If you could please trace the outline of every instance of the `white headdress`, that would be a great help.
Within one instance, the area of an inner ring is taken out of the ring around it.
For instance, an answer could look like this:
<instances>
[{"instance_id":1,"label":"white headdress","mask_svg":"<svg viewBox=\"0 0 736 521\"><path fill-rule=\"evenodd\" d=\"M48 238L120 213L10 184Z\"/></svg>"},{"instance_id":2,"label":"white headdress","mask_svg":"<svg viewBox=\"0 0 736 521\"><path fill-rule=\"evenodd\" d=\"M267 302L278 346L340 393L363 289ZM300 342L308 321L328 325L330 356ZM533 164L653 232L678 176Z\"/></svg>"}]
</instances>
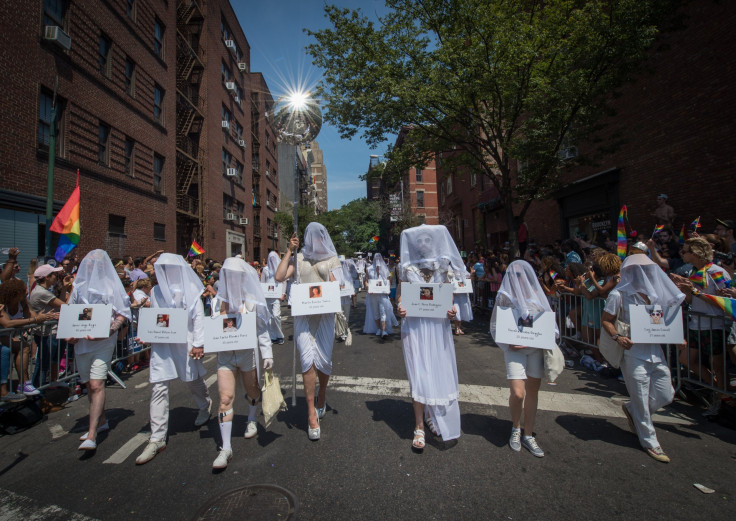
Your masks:
<instances>
[{"instance_id":1,"label":"white headdress","mask_svg":"<svg viewBox=\"0 0 736 521\"><path fill-rule=\"evenodd\" d=\"M643 294L649 298L650 304L660 304L663 308L680 305L686 297L675 285L658 265L645 255L639 255L627 256L621 267L621 278L615 289L623 295Z\"/></svg>"},{"instance_id":2,"label":"white headdress","mask_svg":"<svg viewBox=\"0 0 736 521\"><path fill-rule=\"evenodd\" d=\"M264 268L265 272L265 279L270 282L275 276L276 271L281 261L279 254L275 251L271 251L268 255L266 268Z\"/></svg>"},{"instance_id":3,"label":"white headdress","mask_svg":"<svg viewBox=\"0 0 736 521\"><path fill-rule=\"evenodd\" d=\"M228 303L230 312L239 312L244 304L246 310L250 312L256 311L260 320L266 323L271 319L267 304L256 270L242 259L232 257L225 260L220 271L220 276L218 288L218 298Z\"/></svg>"},{"instance_id":4,"label":"white headdress","mask_svg":"<svg viewBox=\"0 0 736 521\"><path fill-rule=\"evenodd\" d=\"M376 277L381 279L384 282L388 282L389 273L388 268L380 253L376 253L373 258L373 267Z\"/></svg>"},{"instance_id":5,"label":"white headdress","mask_svg":"<svg viewBox=\"0 0 736 521\"><path fill-rule=\"evenodd\" d=\"M80 263L73 286L72 302L91 304L111 304L115 312L131 320L130 300L108 255L104 250L98 249L89 252Z\"/></svg>"},{"instance_id":6,"label":"white headdress","mask_svg":"<svg viewBox=\"0 0 736 521\"><path fill-rule=\"evenodd\" d=\"M337 253L332 241L326 229L322 224L315 222L310 222L306 228L304 236L304 245L301 251L305 258L317 262L325 260L332 257L337 257Z\"/></svg>"},{"instance_id":7,"label":"white headdress","mask_svg":"<svg viewBox=\"0 0 736 521\"><path fill-rule=\"evenodd\" d=\"M411 266L434 269L437 267L445 269L451 266L456 277L462 279L466 278L466 269L458 250L447 228L442 225L423 225L402 231L400 249L400 258L402 271Z\"/></svg>"},{"instance_id":8,"label":"white headdress","mask_svg":"<svg viewBox=\"0 0 736 521\"><path fill-rule=\"evenodd\" d=\"M204 289L203 284L192 268L188 265L182 256L169 253L162 253L154 265L159 291L167 306L186 309L190 315L194 312L196 306Z\"/></svg>"}]
</instances>

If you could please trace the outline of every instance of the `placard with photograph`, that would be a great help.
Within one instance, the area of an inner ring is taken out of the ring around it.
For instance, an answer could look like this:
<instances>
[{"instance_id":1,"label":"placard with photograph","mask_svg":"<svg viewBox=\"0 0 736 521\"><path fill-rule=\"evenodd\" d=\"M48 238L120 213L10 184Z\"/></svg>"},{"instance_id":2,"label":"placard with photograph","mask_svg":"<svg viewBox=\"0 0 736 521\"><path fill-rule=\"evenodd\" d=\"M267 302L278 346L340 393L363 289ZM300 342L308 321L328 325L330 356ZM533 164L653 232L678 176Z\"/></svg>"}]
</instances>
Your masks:
<instances>
[{"instance_id":1,"label":"placard with photograph","mask_svg":"<svg viewBox=\"0 0 736 521\"><path fill-rule=\"evenodd\" d=\"M340 297L351 296L355 294L355 289L352 281L347 281L343 282L339 282L340 293Z\"/></svg>"},{"instance_id":2,"label":"placard with photograph","mask_svg":"<svg viewBox=\"0 0 736 521\"><path fill-rule=\"evenodd\" d=\"M291 311L292 316L299 316L330 313L336 313L342 310L340 296L339 282L320 282L318 283L303 283L291 285L291 302L292 306Z\"/></svg>"},{"instance_id":3,"label":"placard with photograph","mask_svg":"<svg viewBox=\"0 0 736 521\"><path fill-rule=\"evenodd\" d=\"M283 288L283 283L274 283L261 283L264 294L266 298L281 298L284 293Z\"/></svg>"},{"instance_id":4,"label":"placard with photograph","mask_svg":"<svg viewBox=\"0 0 736 521\"><path fill-rule=\"evenodd\" d=\"M390 283L383 281L379 279L370 279L368 282L368 294L390 294Z\"/></svg>"},{"instance_id":5,"label":"placard with photograph","mask_svg":"<svg viewBox=\"0 0 736 521\"><path fill-rule=\"evenodd\" d=\"M454 286L449 283L444 284L432 283L401 282L401 307L406 309L407 317L440 318L447 318L447 312L453 307L453 301L452 297Z\"/></svg>"},{"instance_id":6,"label":"placard with photograph","mask_svg":"<svg viewBox=\"0 0 736 521\"><path fill-rule=\"evenodd\" d=\"M236 350L253 349L258 348L258 338L256 320L256 312L240 313L222 314L204 318L204 328L205 338L204 342L205 353Z\"/></svg>"},{"instance_id":7,"label":"placard with photograph","mask_svg":"<svg viewBox=\"0 0 736 521\"><path fill-rule=\"evenodd\" d=\"M453 292L457 294L468 294L473 293L472 279L468 278L467 279L459 280L453 282L454 290Z\"/></svg>"},{"instance_id":8,"label":"placard with photograph","mask_svg":"<svg viewBox=\"0 0 736 521\"><path fill-rule=\"evenodd\" d=\"M678 306L663 308L659 305L629 305L630 317L630 331L632 343L679 344L685 340L682 314L682 308Z\"/></svg>"},{"instance_id":9,"label":"placard with photograph","mask_svg":"<svg viewBox=\"0 0 736 521\"><path fill-rule=\"evenodd\" d=\"M140 308L138 322L137 335L144 343L187 343L188 321L187 310L178 308Z\"/></svg>"},{"instance_id":10,"label":"placard with photograph","mask_svg":"<svg viewBox=\"0 0 736 521\"><path fill-rule=\"evenodd\" d=\"M57 334L58 339L73 338L80 339L88 336L97 339L110 337L110 330L112 314L113 309L111 304L65 304L61 306Z\"/></svg>"},{"instance_id":11,"label":"placard with photograph","mask_svg":"<svg viewBox=\"0 0 736 521\"><path fill-rule=\"evenodd\" d=\"M555 331L555 313L550 311L540 312L530 315L526 318L522 318L520 312L513 308L496 306L496 333L494 338L495 342L544 349L553 349L556 344Z\"/></svg>"}]
</instances>

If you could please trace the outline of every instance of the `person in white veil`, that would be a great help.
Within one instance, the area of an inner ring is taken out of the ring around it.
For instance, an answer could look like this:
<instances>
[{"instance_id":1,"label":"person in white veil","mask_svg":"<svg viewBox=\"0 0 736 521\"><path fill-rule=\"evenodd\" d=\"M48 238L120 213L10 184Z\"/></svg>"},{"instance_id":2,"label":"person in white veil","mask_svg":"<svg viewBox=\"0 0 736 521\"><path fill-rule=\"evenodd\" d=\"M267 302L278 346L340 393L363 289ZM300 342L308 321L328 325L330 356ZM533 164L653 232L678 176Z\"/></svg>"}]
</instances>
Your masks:
<instances>
[{"instance_id":1,"label":"person in white veil","mask_svg":"<svg viewBox=\"0 0 736 521\"><path fill-rule=\"evenodd\" d=\"M544 349L495 342L503 351L510 390L509 405L512 422L512 430L509 442L510 449L519 452L522 446L531 452L535 457L543 457L544 453L533 435L538 403L538 395L544 371ZM520 315L520 320L525 321L541 312L552 311L548 300L540 285L534 270L527 261L518 260L509 264L498 292L491 319L491 334L495 338L497 326L497 308L502 307L515 309ZM524 418L524 436L521 435L521 425L522 411Z\"/></svg>"},{"instance_id":2,"label":"person in white veil","mask_svg":"<svg viewBox=\"0 0 736 521\"><path fill-rule=\"evenodd\" d=\"M389 334L393 334L393 327L398 325L388 293L368 293L366 299L366 312L364 326L364 333L369 334L375 334L381 337L385 340ZM376 253L373 258L373 265L367 269L366 288L369 280L376 280L381 282L384 288L390 288L389 271L387 266L380 253Z\"/></svg>"},{"instance_id":3,"label":"person in white veil","mask_svg":"<svg viewBox=\"0 0 736 521\"><path fill-rule=\"evenodd\" d=\"M94 339L90 337L79 339L72 338L66 339L68 343L75 344L75 362L81 383L87 385L89 404L89 427L87 432L81 436L82 443L78 450L95 450L97 446L97 434L110 429L105 414L105 384L116 344L118 332L132 317L130 309L130 301L107 253L103 250L97 249L88 253L80 263L68 304L111 304L113 309L109 336L101 339Z\"/></svg>"},{"instance_id":4,"label":"person in white veil","mask_svg":"<svg viewBox=\"0 0 736 521\"><path fill-rule=\"evenodd\" d=\"M220 309L220 314L251 312L255 312L259 349L248 349L218 352L218 389L220 400L218 416L222 443L219 453L212 465L214 469L226 468L233 455L231 442L232 424L234 417L234 401L237 375L239 371L246 393L245 398L249 405L248 421L244 437L249 440L257 435L257 403L260 397L259 353L263 360L263 370L270 370L273 366L272 342L269 327L271 317L268 304L261 287L256 270L242 259L227 258L221 267L218 297L222 302Z\"/></svg>"},{"instance_id":5,"label":"person in white veil","mask_svg":"<svg viewBox=\"0 0 736 521\"><path fill-rule=\"evenodd\" d=\"M343 278L341 282L341 286L345 285L351 288L353 292L351 295L341 295L341 305L345 321L342 328L338 322L336 325L336 339L343 342L347 340L349 331L349 321L351 309L351 303L355 298L355 291L352 282L352 276L347 259L340 259L341 266L343 274Z\"/></svg>"},{"instance_id":6,"label":"person in white veil","mask_svg":"<svg viewBox=\"0 0 736 521\"><path fill-rule=\"evenodd\" d=\"M153 343L151 349L149 382L153 383L150 406L151 435L148 443L136 460L136 464L141 465L150 461L160 452L165 449L169 418L169 390L171 381L178 378L187 384L193 396L198 409L198 414L194 423L195 427L200 427L209 421L212 402L204 378L206 371L201 359L204 354L204 308L200 297L204 290L204 286L197 275L180 255L163 252L154 265L157 283L150 295L151 308L172 308L185 309L187 313L187 341L183 343Z\"/></svg>"},{"instance_id":7,"label":"person in white veil","mask_svg":"<svg viewBox=\"0 0 736 521\"><path fill-rule=\"evenodd\" d=\"M332 354L335 332L335 313L301 316L294 317L294 333L300 356L305 394L308 411L308 436L310 440L318 440L321 435L319 420L326 415L326 390L332 369ZM312 221L305 229L304 246L297 256L297 270L295 274L292 256L300 244L296 233L291 237L288 250L284 255L277 270L276 281L281 282L295 275L295 284L334 281L340 281L342 277L342 269L335 248L325 226ZM315 392L317 379L319 382L319 392L315 409Z\"/></svg>"},{"instance_id":8,"label":"person in white veil","mask_svg":"<svg viewBox=\"0 0 736 521\"><path fill-rule=\"evenodd\" d=\"M447 318L406 317L406 310L401 307L400 286L397 294L398 312L403 321L401 331L403 353L412 397L415 421L414 436L411 447L418 452L422 451L425 445L424 421L433 434L441 436L444 442L459 438L461 433L458 397L459 388L454 343L450 323L455 317L455 310L451 307L447 312ZM400 281L405 282L450 283L458 273L464 273L462 259L446 227L439 225L423 225L402 231L400 243Z\"/></svg>"},{"instance_id":9,"label":"person in white veil","mask_svg":"<svg viewBox=\"0 0 736 521\"><path fill-rule=\"evenodd\" d=\"M664 352L659 344L633 343L630 338L618 334L615 323L617 319L630 325L630 305L658 305L664 310L681 304L685 296L658 265L645 255L630 255L622 263L619 283L608 295L602 317L602 328L625 350L620 366L631 401L627 404L622 402L622 409L627 418L630 430L638 436L641 445L650 457L658 461L667 463L671 460L663 451L657 438L651 416L659 409L672 402L674 395L670 372Z\"/></svg>"},{"instance_id":10,"label":"person in white veil","mask_svg":"<svg viewBox=\"0 0 736 521\"><path fill-rule=\"evenodd\" d=\"M357 294L360 287L360 283L359 276L355 262L353 259L346 259L344 262L347 269L347 273L351 277L347 280L351 280L354 288L354 292L351 298L352 308L357 308Z\"/></svg>"},{"instance_id":11,"label":"person in white veil","mask_svg":"<svg viewBox=\"0 0 736 521\"><path fill-rule=\"evenodd\" d=\"M277 344L284 344L284 337L281 325L281 303L285 298L285 292L280 298L267 298L266 300L270 314L270 320L268 325L271 341ZM264 266L261 272L261 282L272 284L276 284L275 277L276 271L281 259L277 251L271 251L268 256L266 266Z\"/></svg>"}]
</instances>

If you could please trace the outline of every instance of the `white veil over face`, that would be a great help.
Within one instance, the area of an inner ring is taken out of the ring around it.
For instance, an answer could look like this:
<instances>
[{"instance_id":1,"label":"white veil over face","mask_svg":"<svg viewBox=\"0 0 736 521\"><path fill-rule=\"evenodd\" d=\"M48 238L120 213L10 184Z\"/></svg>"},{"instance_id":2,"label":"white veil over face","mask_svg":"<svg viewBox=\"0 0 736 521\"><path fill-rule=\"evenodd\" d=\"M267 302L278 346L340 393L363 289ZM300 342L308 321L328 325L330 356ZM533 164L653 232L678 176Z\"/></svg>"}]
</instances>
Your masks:
<instances>
[{"instance_id":1,"label":"white veil over face","mask_svg":"<svg viewBox=\"0 0 736 521\"><path fill-rule=\"evenodd\" d=\"M389 274L388 267L383 259L382 255L380 253L376 253L373 258L373 267L377 278L380 278L384 283L388 282Z\"/></svg>"},{"instance_id":2,"label":"white veil over face","mask_svg":"<svg viewBox=\"0 0 736 521\"><path fill-rule=\"evenodd\" d=\"M225 260L220 271L220 276L217 297L228 303L230 312L235 313L240 312L244 304L246 310L250 312L256 311L259 319L267 323L270 319L270 314L265 297L256 270L242 259L233 257Z\"/></svg>"},{"instance_id":3,"label":"white veil over face","mask_svg":"<svg viewBox=\"0 0 736 521\"><path fill-rule=\"evenodd\" d=\"M79 303L94 304L111 304L115 312L126 317L130 322L131 318L130 300L108 255L104 250L98 249L91 251L84 257L79 266L76 277L73 283L73 294L70 301Z\"/></svg>"},{"instance_id":4,"label":"white veil over face","mask_svg":"<svg viewBox=\"0 0 736 521\"><path fill-rule=\"evenodd\" d=\"M466 278L466 269L459 252L447 228L442 225L422 225L402 231L400 246L400 265L402 273L409 266L433 269L439 268L446 269L451 266L456 278Z\"/></svg>"},{"instance_id":5,"label":"white veil over face","mask_svg":"<svg viewBox=\"0 0 736 521\"><path fill-rule=\"evenodd\" d=\"M304 245L301 251L304 257L309 260L318 262L333 257L337 257L337 253L332 241L326 229L322 224L315 222L310 222L306 228L304 236Z\"/></svg>"},{"instance_id":6,"label":"white veil over face","mask_svg":"<svg viewBox=\"0 0 736 521\"><path fill-rule=\"evenodd\" d=\"M632 295L637 293L648 296L650 304L660 304L663 308L680 305L685 298L685 296L668 277L661 268L645 255L632 255L627 257L622 264L620 281L615 288L622 295Z\"/></svg>"},{"instance_id":7,"label":"white veil over face","mask_svg":"<svg viewBox=\"0 0 736 521\"><path fill-rule=\"evenodd\" d=\"M499 305L506 307L512 307L522 313L522 317L526 318L531 314L542 311L552 311L551 307L547 298L539 283L538 279L534 270L528 262L521 260L517 260L508 265L497 296Z\"/></svg>"},{"instance_id":8,"label":"white veil over face","mask_svg":"<svg viewBox=\"0 0 736 521\"><path fill-rule=\"evenodd\" d=\"M274 277L277 269L281 261L280 255L276 251L272 251L268 253L267 263L267 267L269 271L268 276L270 277Z\"/></svg>"},{"instance_id":9,"label":"white veil over face","mask_svg":"<svg viewBox=\"0 0 736 521\"><path fill-rule=\"evenodd\" d=\"M344 262L344 266L346 266L351 279L358 279L358 273L356 265L354 260L352 259L346 259Z\"/></svg>"},{"instance_id":10,"label":"white veil over face","mask_svg":"<svg viewBox=\"0 0 736 521\"><path fill-rule=\"evenodd\" d=\"M182 256L169 253L162 253L154 265L159 290L168 306L187 309L190 315L194 311L199 299L205 288L199 278Z\"/></svg>"}]
</instances>

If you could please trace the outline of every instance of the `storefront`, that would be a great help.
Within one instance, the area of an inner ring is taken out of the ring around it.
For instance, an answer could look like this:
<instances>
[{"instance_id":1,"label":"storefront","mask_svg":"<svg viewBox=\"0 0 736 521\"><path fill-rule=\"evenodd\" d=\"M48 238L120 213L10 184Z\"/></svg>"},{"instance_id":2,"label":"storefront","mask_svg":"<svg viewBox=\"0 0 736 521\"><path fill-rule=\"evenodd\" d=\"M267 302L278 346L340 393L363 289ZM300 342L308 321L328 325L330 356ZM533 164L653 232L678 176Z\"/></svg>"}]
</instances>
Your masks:
<instances>
[{"instance_id":1,"label":"storefront","mask_svg":"<svg viewBox=\"0 0 736 521\"><path fill-rule=\"evenodd\" d=\"M614 168L572 183L558 192L556 196L560 210L560 226L563 238L570 238L579 237L588 242L600 243L604 234L615 237L617 218L619 207L619 181L620 169Z\"/></svg>"}]
</instances>

